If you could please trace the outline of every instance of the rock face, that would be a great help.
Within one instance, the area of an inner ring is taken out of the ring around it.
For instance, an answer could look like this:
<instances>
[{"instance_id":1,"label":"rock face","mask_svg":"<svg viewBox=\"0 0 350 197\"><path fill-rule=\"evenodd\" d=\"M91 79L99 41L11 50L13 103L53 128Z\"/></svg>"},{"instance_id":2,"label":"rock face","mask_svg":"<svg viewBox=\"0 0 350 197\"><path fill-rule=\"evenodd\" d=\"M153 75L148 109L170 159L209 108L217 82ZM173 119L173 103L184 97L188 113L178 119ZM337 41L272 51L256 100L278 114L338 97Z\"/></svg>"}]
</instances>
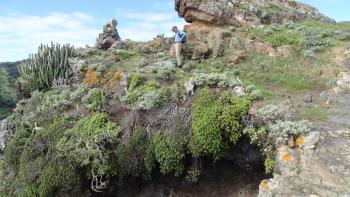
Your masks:
<instances>
[{"instance_id":1,"label":"rock face","mask_svg":"<svg viewBox=\"0 0 350 197\"><path fill-rule=\"evenodd\" d=\"M295 22L307 19L311 19L334 23L335 21L324 15L314 8L308 5L297 2L293 0L232 0L175 0L175 7L179 14L179 16L185 18L186 21L190 23L197 21L199 21L211 24L222 25L230 25L239 26L243 24L255 24L282 23Z\"/></svg>"},{"instance_id":2,"label":"rock face","mask_svg":"<svg viewBox=\"0 0 350 197\"><path fill-rule=\"evenodd\" d=\"M248 38L246 33L236 32L232 32L225 28L203 23L204 22L193 22L192 24L184 26L189 36L187 43L184 48L185 53L187 59L197 60L206 59L211 57L216 58L221 57L226 53L229 57L230 62L226 62L229 64L234 64L239 63L243 61L247 58L247 51L254 51L258 54L273 56L279 55L278 51L272 47L264 43L260 42L256 42Z\"/></svg>"},{"instance_id":3,"label":"rock face","mask_svg":"<svg viewBox=\"0 0 350 197\"><path fill-rule=\"evenodd\" d=\"M5 120L0 120L0 160L1 158L1 152L3 152L5 148L6 144L10 139L10 138L13 134L14 130L12 126L10 125L10 121L7 119L3 119Z\"/></svg>"},{"instance_id":4,"label":"rock face","mask_svg":"<svg viewBox=\"0 0 350 197\"><path fill-rule=\"evenodd\" d=\"M107 50L114 44L120 41L121 41L121 39L116 28L118 23L117 20L113 19L109 22L103 27L103 32L99 34L99 36L97 39L96 47L99 49L106 50Z\"/></svg>"},{"instance_id":5,"label":"rock face","mask_svg":"<svg viewBox=\"0 0 350 197\"><path fill-rule=\"evenodd\" d=\"M292 148L285 146L278 148L277 158L278 164L278 170L273 179L263 181L260 185L259 197L282 196L345 196L350 196L350 151L350 146L349 142L350 138L350 132L345 129L340 131L331 131L322 135L318 132L311 133L307 136L298 138L296 141L297 148Z\"/></svg>"}]
</instances>

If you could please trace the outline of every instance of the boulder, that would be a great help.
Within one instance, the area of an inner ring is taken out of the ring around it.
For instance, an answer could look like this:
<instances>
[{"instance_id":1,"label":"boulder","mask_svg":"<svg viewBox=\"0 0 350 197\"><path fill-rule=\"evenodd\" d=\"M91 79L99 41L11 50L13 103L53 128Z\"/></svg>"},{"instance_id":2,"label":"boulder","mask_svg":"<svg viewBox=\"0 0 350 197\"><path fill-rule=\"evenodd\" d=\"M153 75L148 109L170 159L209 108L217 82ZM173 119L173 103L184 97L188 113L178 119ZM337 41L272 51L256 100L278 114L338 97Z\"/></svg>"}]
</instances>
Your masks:
<instances>
[{"instance_id":1,"label":"boulder","mask_svg":"<svg viewBox=\"0 0 350 197\"><path fill-rule=\"evenodd\" d=\"M117 27L117 20L113 19L112 20L105 25L104 24L103 31L103 32L99 34L99 37L97 38L96 47L99 49L103 50L107 50L114 44L121 40L116 27Z\"/></svg>"},{"instance_id":2,"label":"boulder","mask_svg":"<svg viewBox=\"0 0 350 197\"><path fill-rule=\"evenodd\" d=\"M305 103L309 103L313 101L313 97L312 94L308 93L306 95L305 93L303 100Z\"/></svg>"},{"instance_id":3,"label":"boulder","mask_svg":"<svg viewBox=\"0 0 350 197\"><path fill-rule=\"evenodd\" d=\"M331 23L335 23L335 21L319 12L318 10L308 5L291 0L252 0L248 1L244 0L236 0L232 1L226 0L175 0L175 7L180 17L183 17L187 22L191 23L197 21L218 25L228 25L239 26L244 25L254 26L260 24L265 24L276 23L281 24L300 21L310 19Z\"/></svg>"}]
</instances>

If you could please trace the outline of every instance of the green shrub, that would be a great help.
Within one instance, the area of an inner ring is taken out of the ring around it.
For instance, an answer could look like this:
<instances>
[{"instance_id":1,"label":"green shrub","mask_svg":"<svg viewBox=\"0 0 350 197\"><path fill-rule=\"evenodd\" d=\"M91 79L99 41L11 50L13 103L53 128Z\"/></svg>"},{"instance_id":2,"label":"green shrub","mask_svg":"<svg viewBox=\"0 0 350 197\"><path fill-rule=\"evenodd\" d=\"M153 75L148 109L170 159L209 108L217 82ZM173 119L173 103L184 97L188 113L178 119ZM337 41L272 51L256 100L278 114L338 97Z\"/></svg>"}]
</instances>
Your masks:
<instances>
[{"instance_id":1,"label":"green shrub","mask_svg":"<svg viewBox=\"0 0 350 197\"><path fill-rule=\"evenodd\" d=\"M264 163L265 169L265 173L267 174L271 174L273 171L277 163L274 159L268 158L267 158Z\"/></svg>"},{"instance_id":2,"label":"green shrub","mask_svg":"<svg viewBox=\"0 0 350 197\"><path fill-rule=\"evenodd\" d=\"M127 60L136 55L138 54L135 52L128 51L119 49L115 49L117 50L112 50L112 52L116 54L121 60Z\"/></svg>"},{"instance_id":3,"label":"green shrub","mask_svg":"<svg viewBox=\"0 0 350 197\"><path fill-rule=\"evenodd\" d=\"M180 176L184 170L184 166L183 161L185 157L185 155L183 147L179 140L172 136L168 133L158 133L153 137L152 142L152 144L154 156L156 160L159 164L160 172L164 174L166 174L174 172L176 176Z\"/></svg>"},{"instance_id":4,"label":"green shrub","mask_svg":"<svg viewBox=\"0 0 350 197\"><path fill-rule=\"evenodd\" d=\"M153 167L151 163L153 163L153 157L150 158L147 151L148 151L149 141L147 138L145 129L141 128L136 128L132 133L130 137L126 143L119 143L115 151L116 157L121 169L120 172L122 176L131 175L135 177L139 177L142 176L146 179L150 179L151 174ZM151 166L149 169L147 165Z\"/></svg>"},{"instance_id":5,"label":"green shrub","mask_svg":"<svg viewBox=\"0 0 350 197\"><path fill-rule=\"evenodd\" d=\"M29 88L31 91L38 90L46 90L51 88L55 80L63 79L68 80L70 73L70 69L68 59L73 56L73 49L70 45L66 45L62 46L58 44L51 43L51 46L45 45L39 46L37 54L31 56L20 65L19 69L21 77L29 84Z\"/></svg>"},{"instance_id":6,"label":"green shrub","mask_svg":"<svg viewBox=\"0 0 350 197\"><path fill-rule=\"evenodd\" d=\"M199 73L194 75L187 83L189 84L193 84L193 86L197 87L205 85L215 86L223 88L228 88L226 87L233 88L242 84L241 83L237 78L237 77L234 73L230 72L224 72L222 73L207 73L209 74L203 73Z\"/></svg>"},{"instance_id":7,"label":"green shrub","mask_svg":"<svg viewBox=\"0 0 350 197\"><path fill-rule=\"evenodd\" d=\"M15 170L13 171L17 171L19 170L20 162L19 157L22 153L29 138L31 133L31 131L25 128L17 128L17 132L16 133L6 146L4 153L5 157L5 162L10 166Z\"/></svg>"},{"instance_id":8,"label":"green shrub","mask_svg":"<svg viewBox=\"0 0 350 197\"><path fill-rule=\"evenodd\" d=\"M192 132L190 145L190 149L193 155L196 157L204 155L211 155L216 160L220 158L229 143L236 143L241 136L241 128L240 121L242 117L246 115L250 107L250 101L243 97L232 97L226 92L222 94L218 101L217 101L209 88L203 88L199 92L193 105L192 118ZM224 136L229 136L228 139Z\"/></svg>"},{"instance_id":9,"label":"green shrub","mask_svg":"<svg viewBox=\"0 0 350 197\"><path fill-rule=\"evenodd\" d=\"M154 73L156 73L158 78L166 80L173 80L175 79L176 69L175 64L174 64L170 61L163 61L156 64L154 69L153 70Z\"/></svg>"},{"instance_id":10,"label":"green shrub","mask_svg":"<svg viewBox=\"0 0 350 197\"><path fill-rule=\"evenodd\" d=\"M10 85L10 79L8 74L4 69L0 69L0 102L3 101L9 101L14 100L16 95L14 90Z\"/></svg>"},{"instance_id":11,"label":"green shrub","mask_svg":"<svg viewBox=\"0 0 350 197\"><path fill-rule=\"evenodd\" d=\"M185 178L185 181L192 184L197 183L199 180L199 178L201 174L201 169L200 169L196 166L192 166L187 170L187 174Z\"/></svg>"},{"instance_id":12,"label":"green shrub","mask_svg":"<svg viewBox=\"0 0 350 197\"><path fill-rule=\"evenodd\" d=\"M298 44L298 36L294 34L284 33L284 32L282 33L274 33L269 35L266 39L269 44L274 47L276 47L284 45L294 45Z\"/></svg>"},{"instance_id":13,"label":"green shrub","mask_svg":"<svg viewBox=\"0 0 350 197\"><path fill-rule=\"evenodd\" d=\"M301 135L309 133L311 130L311 126L309 122L307 121L299 121L295 122L289 121L277 121L275 125L274 123L271 127L270 135L276 137L281 137L286 141L287 141L289 136L291 135L296 137Z\"/></svg>"},{"instance_id":14,"label":"green shrub","mask_svg":"<svg viewBox=\"0 0 350 197\"><path fill-rule=\"evenodd\" d=\"M263 93L259 90L253 90L250 94L250 98L253 100L258 100L263 98Z\"/></svg>"},{"instance_id":15,"label":"green shrub","mask_svg":"<svg viewBox=\"0 0 350 197\"><path fill-rule=\"evenodd\" d=\"M195 157L203 155L213 155L214 159L218 159L221 157L224 147L223 141L220 128L218 121L219 107L216 102L214 96L209 88L204 88L199 91L195 101L192 108L193 109L192 114L192 135L191 150Z\"/></svg>"},{"instance_id":16,"label":"green shrub","mask_svg":"<svg viewBox=\"0 0 350 197\"><path fill-rule=\"evenodd\" d=\"M128 107L139 110L148 110L152 109L156 107L160 107L169 97L170 93L168 88L164 87L158 88L157 89L155 81L149 81L144 85L142 85L135 88L134 87L132 91L130 91L125 95L120 98L120 100L124 103L128 105Z\"/></svg>"},{"instance_id":17,"label":"green shrub","mask_svg":"<svg viewBox=\"0 0 350 197\"><path fill-rule=\"evenodd\" d=\"M101 109L102 105L104 100L103 91L102 89L93 89L89 91L89 94L91 94L91 100L90 104L92 109L94 110L92 111L98 111L96 110Z\"/></svg>"},{"instance_id":18,"label":"green shrub","mask_svg":"<svg viewBox=\"0 0 350 197\"><path fill-rule=\"evenodd\" d=\"M129 78L128 91L131 91L135 88L142 84L144 80L144 78L141 74L137 73L133 73L127 78Z\"/></svg>"},{"instance_id":19,"label":"green shrub","mask_svg":"<svg viewBox=\"0 0 350 197\"><path fill-rule=\"evenodd\" d=\"M240 122L241 118L247 114L251 104L249 100L243 97L234 97L230 96L228 92L225 92L221 94L221 95L218 102L219 110L218 122L221 130L229 134L229 138L231 143L236 143L242 135L240 131L241 127Z\"/></svg>"},{"instance_id":20,"label":"green shrub","mask_svg":"<svg viewBox=\"0 0 350 197\"><path fill-rule=\"evenodd\" d=\"M118 136L121 130L119 126L113 123L108 121L106 113L97 113L89 117L84 118L75 123L71 129L65 131L64 136L60 138L55 147L56 150L59 157L72 161L77 164L77 167L86 168L90 173L88 179L92 180L92 189L95 191L99 191L107 187L106 182L102 181L102 179L110 176L112 172L112 166L108 165L108 159L112 158L112 153L106 150L107 144L112 145L116 144L118 141Z\"/></svg>"},{"instance_id":21,"label":"green shrub","mask_svg":"<svg viewBox=\"0 0 350 197\"><path fill-rule=\"evenodd\" d=\"M135 63L135 66L139 68L141 68L149 64L149 61L145 58L139 58L141 59L137 59Z\"/></svg>"}]
</instances>

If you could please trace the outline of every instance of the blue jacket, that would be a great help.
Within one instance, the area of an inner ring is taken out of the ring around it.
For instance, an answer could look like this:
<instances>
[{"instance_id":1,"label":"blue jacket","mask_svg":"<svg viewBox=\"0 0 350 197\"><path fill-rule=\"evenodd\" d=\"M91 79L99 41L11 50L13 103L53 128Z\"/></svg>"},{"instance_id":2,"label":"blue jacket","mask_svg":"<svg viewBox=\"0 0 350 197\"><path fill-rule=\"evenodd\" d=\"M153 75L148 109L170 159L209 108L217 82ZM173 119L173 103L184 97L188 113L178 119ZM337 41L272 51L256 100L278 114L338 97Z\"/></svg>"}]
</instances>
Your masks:
<instances>
[{"instance_id":1,"label":"blue jacket","mask_svg":"<svg viewBox=\"0 0 350 197\"><path fill-rule=\"evenodd\" d=\"M187 33L186 33L182 31L178 31L175 35L175 43L182 43L186 42L187 38Z\"/></svg>"}]
</instances>

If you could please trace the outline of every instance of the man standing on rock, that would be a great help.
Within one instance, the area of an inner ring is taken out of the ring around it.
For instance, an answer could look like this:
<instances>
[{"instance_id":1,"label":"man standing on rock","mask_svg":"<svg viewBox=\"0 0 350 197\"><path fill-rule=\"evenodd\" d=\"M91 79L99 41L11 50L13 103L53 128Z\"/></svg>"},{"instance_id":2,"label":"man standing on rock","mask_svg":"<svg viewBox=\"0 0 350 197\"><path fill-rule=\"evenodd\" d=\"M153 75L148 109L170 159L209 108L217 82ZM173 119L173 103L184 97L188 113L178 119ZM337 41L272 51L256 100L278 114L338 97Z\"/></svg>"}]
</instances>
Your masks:
<instances>
[{"instance_id":1,"label":"man standing on rock","mask_svg":"<svg viewBox=\"0 0 350 197\"><path fill-rule=\"evenodd\" d=\"M175 47L177 63L177 66L180 67L183 65L183 53L182 55L183 44L186 42L187 38L187 33L186 33L183 31L178 30L177 26L173 26L175 27L172 27L172 30L175 34Z\"/></svg>"}]
</instances>

